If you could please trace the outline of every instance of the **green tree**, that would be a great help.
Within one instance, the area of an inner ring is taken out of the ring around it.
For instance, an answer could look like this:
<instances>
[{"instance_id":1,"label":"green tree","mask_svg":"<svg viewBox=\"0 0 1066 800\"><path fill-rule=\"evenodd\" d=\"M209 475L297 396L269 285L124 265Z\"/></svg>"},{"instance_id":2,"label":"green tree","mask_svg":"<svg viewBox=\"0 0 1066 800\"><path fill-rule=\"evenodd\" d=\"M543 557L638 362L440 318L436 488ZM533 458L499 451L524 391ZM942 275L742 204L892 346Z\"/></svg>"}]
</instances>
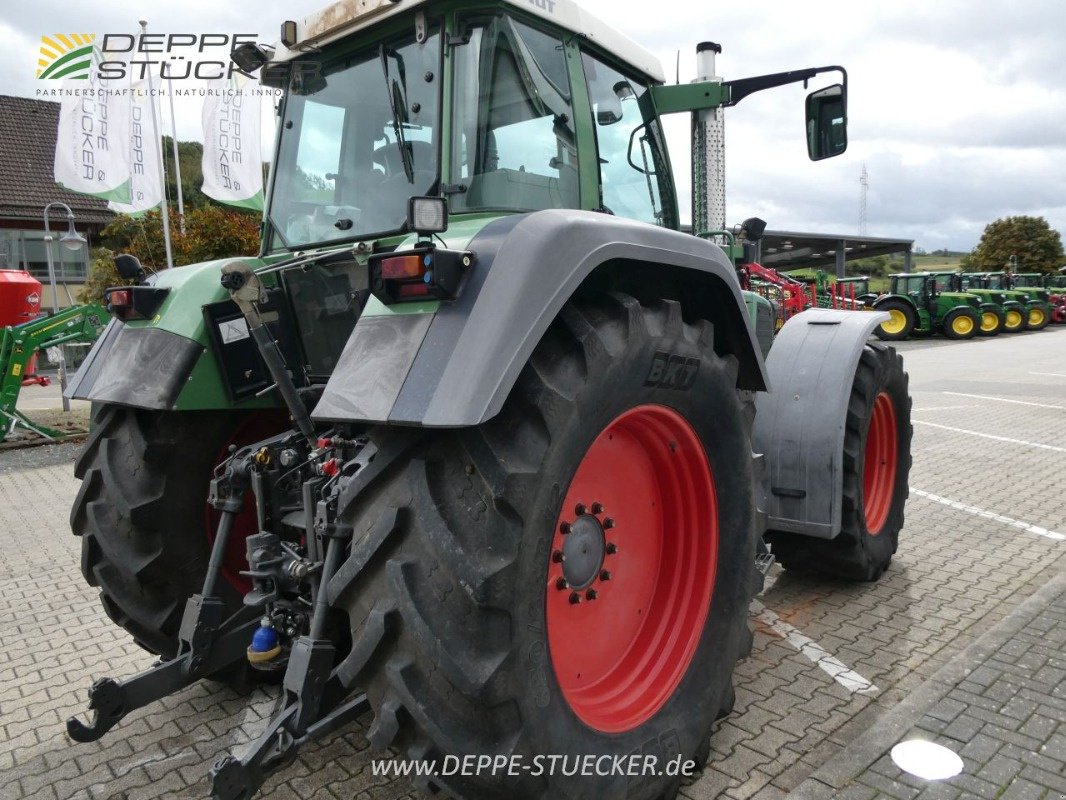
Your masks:
<instances>
[{"instance_id":1,"label":"green tree","mask_svg":"<svg viewBox=\"0 0 1066 800\"><path fill-rule=\"evenodd\" d=\"M1061 235L1051 228L1044 217L1017 216L999 219L987 225L979 243L973 252L963 259L964 268L976 271L998 271L1010 267L1012 255L1016 258L1016 270L1024 272L1052 272L1064 263L1064 251Z\"/></svg>"}]
</instances>

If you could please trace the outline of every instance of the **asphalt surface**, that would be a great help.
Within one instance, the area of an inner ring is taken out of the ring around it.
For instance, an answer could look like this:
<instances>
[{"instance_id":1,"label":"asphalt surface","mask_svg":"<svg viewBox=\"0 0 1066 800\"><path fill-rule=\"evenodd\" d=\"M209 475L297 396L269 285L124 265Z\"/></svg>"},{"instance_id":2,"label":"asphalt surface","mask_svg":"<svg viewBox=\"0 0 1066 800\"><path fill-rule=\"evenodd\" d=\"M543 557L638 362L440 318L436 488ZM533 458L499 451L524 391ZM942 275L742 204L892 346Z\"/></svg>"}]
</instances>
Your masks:
<instances>
[{"instance_id":1,"label":"asphalt surface","mask_svg":"<svg viewBox=\"0 0 1066 800\"><path fill-rule=\"evenodd\" d=\"M782 798L817 772L848 757L848 746L879 727L883 718L974 646L1066 567L1066 326L1039 332L957 343L934 340L901 343L914 397L914 462L906 522L896 560L878 584L858 585L775 569L752 614L756 634L754 652L736 674L737 706L714 736L710 767L682 792L689 798ZM248 742L264 728L275 706L277 689L257 689L248 696L204 682L132 715L100 742L74 745L64 735L64 720L83 709L86 688L96 676L124 675L149 666L153 661L107 620L78 571L79 549L66 520L78 486L72 475L73 446L0 452L0 642L0 798L98 798L207 797L206 771L218 757ZM273 798L400 798L415 792L407 780L372 776L364 720L301 753L296 762L268 783L264 795Z\"/></svg>"}]
</instances>

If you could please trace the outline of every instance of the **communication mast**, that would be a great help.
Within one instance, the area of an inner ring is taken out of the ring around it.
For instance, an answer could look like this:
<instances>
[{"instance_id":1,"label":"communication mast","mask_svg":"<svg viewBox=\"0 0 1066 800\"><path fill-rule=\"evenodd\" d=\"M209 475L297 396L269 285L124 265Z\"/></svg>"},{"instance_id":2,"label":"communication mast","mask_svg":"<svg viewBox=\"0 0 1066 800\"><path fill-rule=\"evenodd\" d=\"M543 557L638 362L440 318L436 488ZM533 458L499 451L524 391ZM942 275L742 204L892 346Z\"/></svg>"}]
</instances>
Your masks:
<instances>
[{"instance_id":1,"label":"communication mast","mask_svg":"<svg viewBox=\"0 0 1066 800\"><path fill-rule=\"evenodd\" d=\"M860 178L860 198L859 221L859 236L867 236L867 198L869 186L868 172L864 161Z\"/></svg>"}]
</instances>

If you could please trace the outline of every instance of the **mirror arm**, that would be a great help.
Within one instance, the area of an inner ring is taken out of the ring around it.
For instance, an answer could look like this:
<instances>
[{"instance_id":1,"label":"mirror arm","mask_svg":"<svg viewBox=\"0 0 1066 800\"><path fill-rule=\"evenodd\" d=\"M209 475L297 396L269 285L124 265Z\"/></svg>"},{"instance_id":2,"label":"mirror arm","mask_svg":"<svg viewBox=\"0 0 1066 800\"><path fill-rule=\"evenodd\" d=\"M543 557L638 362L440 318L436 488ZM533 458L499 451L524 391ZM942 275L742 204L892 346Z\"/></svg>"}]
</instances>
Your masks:
<instances>
[{"instance_id":1,"label":"mirror arm","mask_svg":"<svg viewBox=\"0 0 1066 800\"><path fill-rule=\"evenodd\" d=\"M822 73L837 71L842 74L842 83L846 91L847 83L847 71L841 66L834 65L821 67L804 69L753 77L726 82L724 86L729 88L729 100L723 104L727 106L734 106L748 95L767 89L799 82L803 82L805 86L810 79Z\"/></svg>"}]
</instances>

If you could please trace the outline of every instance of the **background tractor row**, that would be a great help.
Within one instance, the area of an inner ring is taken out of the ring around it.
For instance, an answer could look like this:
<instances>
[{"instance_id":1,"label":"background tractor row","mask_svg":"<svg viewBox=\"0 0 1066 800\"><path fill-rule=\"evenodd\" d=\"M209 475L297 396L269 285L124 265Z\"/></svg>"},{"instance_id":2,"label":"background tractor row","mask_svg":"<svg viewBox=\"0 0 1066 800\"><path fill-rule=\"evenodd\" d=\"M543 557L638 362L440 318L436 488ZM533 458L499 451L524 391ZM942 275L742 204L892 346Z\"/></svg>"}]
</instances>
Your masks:
<instances>
[{"instance_id":1,"label":"background tractor row","mask_svg":"<svg viewBox=\"0 0 1066 800\"><path fill-rule=\"evenodd\" d=\"M145 673L92 684L89 720L71 719L67 731L78 741L97 740L128 713L208 676L279 675L284 689L278 712L249 748L214 765L211 791L220 800L248 799L306 745L367 714L369 742L424 762L471 754L512 759L554 752L707 761L713 724L732 709L734 665L751 650L748 607L772 561L862 581L878 579L896 551L908 490L911 398L901 356L869 335L885 315L815 308L793 316L777 333L770 301L742 291L735 266L744 256L725 230L723 113L751 93L836 72L842 80L811 92L797 121L813 160L839 155L847 146L847 73L832 65L725 82L715 71L716 43L699 45L697 82L668 86L657 58L570 2L344 2L283 26L277 49L242 44L233 59L282 92L261 255L168 269L137 285L107 292L113 320L77 375L71 394L95 403L94 427L76 466L82 484L70 520L82 544L81 569L111 618L162 659ZM464 798L575 798L663 800L676 796L680 779L661 773L640 775L423 775L422 786ZM692 114L694 235L682 233L662 116ZM121 274L138 277L137 262L122 258Z\"/></svg>"}]
</instances>

